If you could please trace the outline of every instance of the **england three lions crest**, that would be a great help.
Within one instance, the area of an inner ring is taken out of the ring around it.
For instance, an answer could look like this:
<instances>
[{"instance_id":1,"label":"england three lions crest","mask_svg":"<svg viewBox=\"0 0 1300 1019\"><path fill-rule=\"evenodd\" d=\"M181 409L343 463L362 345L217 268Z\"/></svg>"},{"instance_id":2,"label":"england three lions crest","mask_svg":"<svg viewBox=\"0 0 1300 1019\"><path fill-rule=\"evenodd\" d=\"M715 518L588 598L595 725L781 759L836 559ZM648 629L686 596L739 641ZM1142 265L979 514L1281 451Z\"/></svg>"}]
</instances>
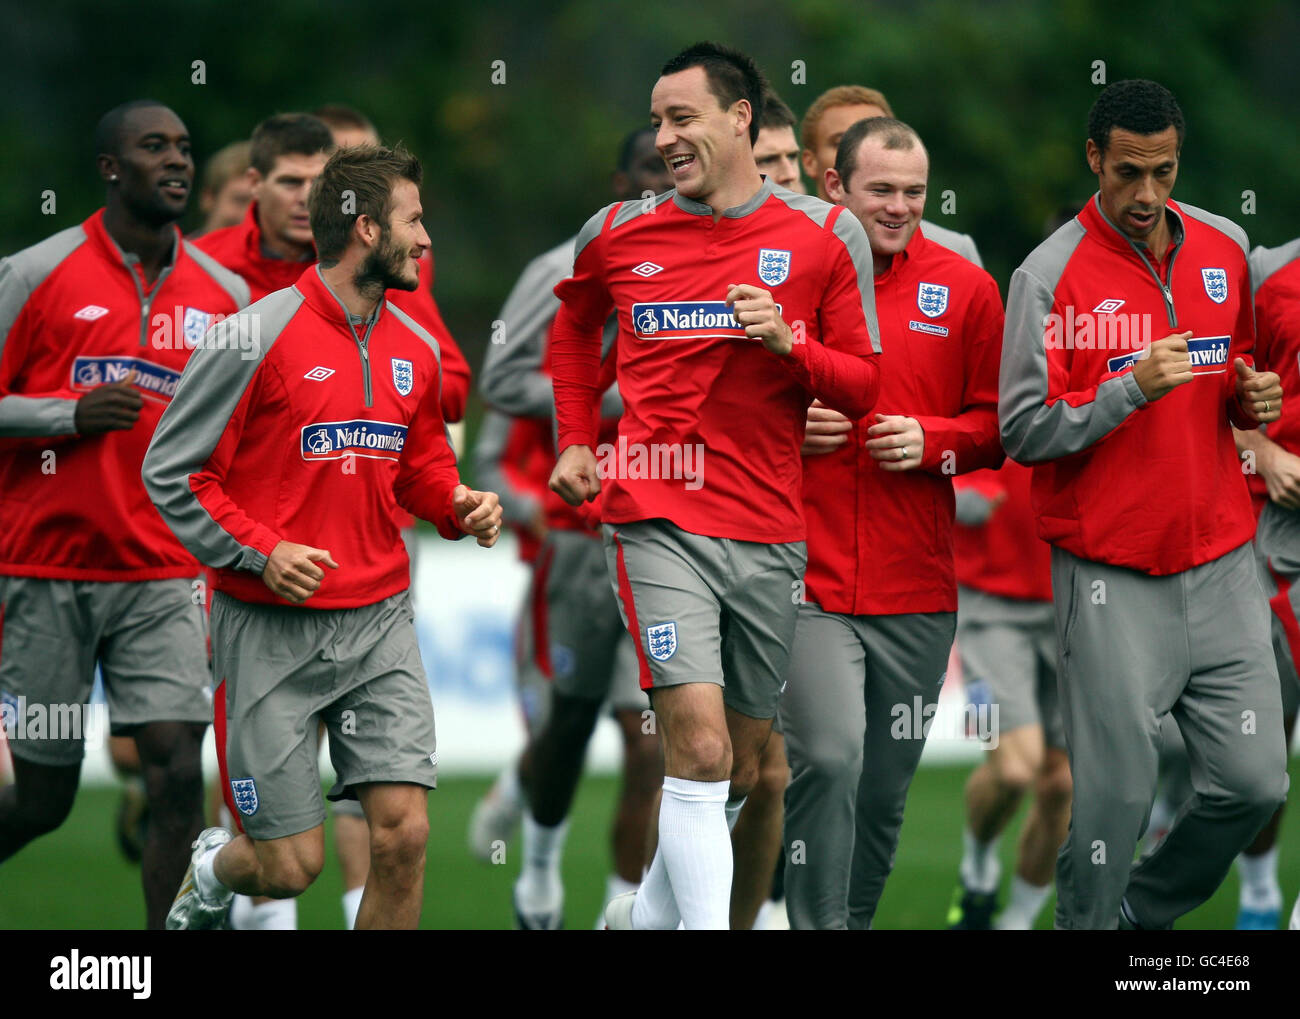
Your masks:
<instances>
[{"instance_id":1,"label":"england three lions crest","mask_svg":"<svg viewBox=\"0 0 1300 1019\"><path fill-rule=\"evenodd\" d=\"M940 317L948 308L949 290L947 286L923 282L918 285L917 298L917 304L920 311L929 318Z\"/></svg>"},{"instance_id":2,"label":"england three lions crest","mask_svg":"<svg viewBox=\"0 0 1300 1019\"><path fill-rule=\"evenodd\" d=\"M789 275L791 262L791 252L787 250L767 249L760 249L758 263L758 275L761 282L768 286L776 286L785 282Z\"/></svg>"},{"instance_id":3,"label":"england three lions crest","mask_svg":"<svg viewBox=\"0 0 1300 1019\"><path fill-rule=\"evenodd\" d=\"M406 396L412 392L413 386L413 363L409 360L392 358L391 362L394 385L399 395Z\"/></svg>"},{"instance_id":4,"label":"england three lions crest","mask_svg":"<svg viewBox=\"0 0 1300 1019\"><path fill-rule=\"evenodd\" d=\"M661 662L669 660L677 650L677 638L675 622L669 622L647 627L647 650L651 658Z\"/></svg>"},{"instance_id":5,"label":"england three lions crest","mask_svg":"<svg viewBox=\"0 0 1300 1019\"><path fill-rule=\"evenodd\" d=\"M259 807L259 800L254 779L249 778L231 780L231 787L235 805L241 814L251 816L256 813Z\"/></svg>"},{"instance_id":6,"label":"england three lions crest","mask_svg":"<svg viewBox=\"0 0 1300 1019\"><path fill-rule=\"evenodd\" d=\"M1226 270L1222 268L1201 268L1204 287L1208 297L1217 304L1221 304L1225 302L1228 296L1228 282Z\"/></svg>"}]
</instances>

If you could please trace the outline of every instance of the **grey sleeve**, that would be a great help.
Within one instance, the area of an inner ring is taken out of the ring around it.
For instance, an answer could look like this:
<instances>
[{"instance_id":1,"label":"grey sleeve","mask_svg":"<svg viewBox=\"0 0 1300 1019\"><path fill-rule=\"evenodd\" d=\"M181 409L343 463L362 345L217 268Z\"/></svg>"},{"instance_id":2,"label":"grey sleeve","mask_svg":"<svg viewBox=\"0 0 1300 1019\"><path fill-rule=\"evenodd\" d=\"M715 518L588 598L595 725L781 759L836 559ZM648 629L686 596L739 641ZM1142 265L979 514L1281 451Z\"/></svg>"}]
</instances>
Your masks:
<instances>
[{"instance_id":1,"label":"grey sleeve","mask_svg":"<svg viewBox=\"0 0 1300 1019\"><path fill-rule=\"evenodd\" d=\"M0 359L3 355L10 332L35 288L85 237L78 227L61 233L0 263ZM76 434L75 414L78 398L58 397L36 397L11 394L0 397L0 437L58 436Z\"/></svg>"},{"instance_id":2,"label":"grey sleeve","mask_svg":"<svg viewBox=\"0 0 1300 1019\"><path fill-rule=\"evenodd\" d=\"M507 298L489 343L479 382L480 389L487 402L507 415L521 417L549 417L553 412L552 379L541 371L547 331L561 304L553 292L554 286L572 272L571 248L568 259L555 250L536 259L527 266Z\"/></svg>"},{"instance_id":3,"label":"grey sleeve","mask_svg":"<svg viewBox=\"0 0 1300 1019\"><path fill-rule=\"evenodd\" d=\"M269 530L262 522L251 520L233 503L223 508L218 522L190 488L190 479L206 465L275 339L301 304L301 297L292 289L258 302L258 313L241 312L212 326L190 358L172 400L158 424L143 463L142 480L163 521L197 560L214 567L242 569L261 574L268 556L250 544L255 534Z\"/></svg>"},{"instance_id":4,"label":"grey sleeve","mask_svg":"<svg viewBox=\"0 0 1300 1019\"><path fill-rule=\"evenodd\" d=\"M533 495L514 486L503 469L502 464L512 422L510 417L490 409L483 414L474 450L474 466L480 490L496 491L506 519L516 524L525 525L535 517L542 503Z\"/></svg>"},{"instance_id":5,"label":"grey sleeve","mask_svg":"<svg viewBox=\"0 0 1300 1019\"><path fill-rule=\"evenodd\" d=\"M833 229L834 234L846 247L857 272L860 296L873 351L878 354L882 351L880 330L875 301L873 262L869 241L865 230L856 216L846 212L837 217Z\"/></svg>"},{"instance_id":6,"label":"grey sleeve","mask_svg":"<svg viewBox=\"0 0 1300 1019\"><path fill-rule=\"evenodd\" d=\"M1146 401L1131 371L1104 381L1093 393L1056 393L1053 403L1049 404L1048 358L1045 343L1045 317L1053 311L1052 289L1022 265L1013 275L1008 296L999 381L999 419L1002 442L1009 456L1023 464L1043 462L1081 452L1111 432Z\"/></svg>"},{"instance_id":7,"label":"grey sleeve","mask_svg":"<svg viewBox=\"0 0 1300 1019\"><path fill-rule=\"evenodd\" d=\"M988 521L994 510L994 502L979 491L964 487L955 490L955 516L956 522L966 526L982 526Z\"/></svg>"}]
</instances>

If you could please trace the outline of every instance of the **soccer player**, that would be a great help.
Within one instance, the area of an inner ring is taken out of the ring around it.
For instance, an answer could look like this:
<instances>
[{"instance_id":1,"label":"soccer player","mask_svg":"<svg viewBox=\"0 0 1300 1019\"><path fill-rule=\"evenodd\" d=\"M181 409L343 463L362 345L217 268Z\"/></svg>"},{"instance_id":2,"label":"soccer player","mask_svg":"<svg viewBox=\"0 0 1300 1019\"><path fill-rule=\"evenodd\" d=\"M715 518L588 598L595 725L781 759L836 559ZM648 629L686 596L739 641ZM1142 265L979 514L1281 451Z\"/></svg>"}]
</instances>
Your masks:
<instances>
[{"instance_id":1,"label":"soccer player","mask_svg":"<svg viewBox=\"0 0 1300 1019\"><path fill-rule=\"evenodd\" d=\"M562 303L553 331L553 364L560 456L550 485L574 506L602 494L606 556L664 745L665 767L657 850L639 890L613 900L605 912L610 929L727 929L733 860L728 830L753 785L778 702L805 561L798 449L811 396L856 419L873 406L880 381L873 356L879 352L865 234L854 217L819 200L782 190L760 176L752 156L762 114L763 77L747 56L713 43L699 43L667 62L651 94L651 121L677 187L652 202L615 203L593 216L577 237L574 275L556 288ZM592 446L601 330L611 310L618 312L617 375L624 406L615 459L600 475Z\"/></svg>"},{"instance_id":2,"label":"soccer player","mask_svg":"<svg viewBox=\"0 0 1300 1019\"><path fill-rule=\"evenodd\" d=\"M1253 839L1285 795L1287 777L1278 676L1269 640L1267 609L1249 546L1254 524L1230 425L1246 430L1279 419L1282 391L1277 375L1251 367L1255 335L1244 231L1229 221L1171 199L1185 130L1182 112L1169 90L1151 81L1130 79L1103 89L1090 111L1086 155L1100 189L1075 220L1058 230L1026 259L1011 280L1000 377L1000 429L1008 455L1034 467L1032 495L1039 536L1050 543L1060 662L1059 690L1074 788L1069 834L1058 858L1056 926L1063 928L1166 927L1214 893L1236 854ZM1172 711L1187 744L1195 795L1159 847L1135 867L1130 863L1154 796L1160 717Z\"/></svg>"},{"instance_id":3,"label":"soccer player","mask_svg":"<svg viewBox=\"0 0 1300 1019\"><path fill-rule=\"evenodd\" d=\"M763 116L757 141L754 146L755 161L760 173L770 178L778 185L799 194L807 194L800 172L800 149L795 135L796 117L776 92L769 89L763 99Z\"/></svg>"},{"instance_id":4,"label":"soccer player","mask_svg":"<svg viewBox=\"0 0 1300 1019\"><path fill-rule=\"evenodd\" d=\"M1050 546L1036 537L1029 493L1031 470L1009 460L999 471L978 471L957 480L954 549L959 590L957 648L967 688L980 687L986 695L978 700L997 707L995 741L965 784L966 818L959 882L947 920L950 929L991 929L1000 879L997 838L1013 816L1025 791L1033 790L1033 802L1021 832L1017 866L1007 906L997 918L998 929L1031 929L1051 888L1055 859L1069 825L1070 777L1057 691L1055 623L1051 599Z\"/></svg>"},{"instance_id":5,"label":"soccer player","mask_svg":"<svg viewBox=\"0 0 1300 1019\"><path fill-rule=\"evenodd\" d=\"M251 142L239 141L225 146L210 157L204 167L199 198L200 209L206 218L203 227L194 237L236 225L244 219L253 197L252 188L248 178Z\"/></svg>"},{"instance_id":6,"label":"soccer player","mask_svg":"<svg viewBox=\"0 0 1300 1019\"><path fill-rule=\"evenodd\" d=\"M136 100L106 112L94 132L97 169L107 191L103 210L0 263L0 489L0 617L5 631L0 670L0 705L16 711L29 704L84 710L99 662L114 734L136 739L151 813L141 867L148 926L162 928L171 888L184 872L187 845L201 826L201 740L212 715L202 606L191 599L199 564L165 527L138 478L145 450L195 344L215 317L229 315L248 302L247 286L181 237L177 226L192 192L194 169L188 130L174 111L152 100ZM10 737L17 784L0 790L0 862L64 821L75 798L83 754L82 737L25 741Z\"/></svg>"},{"instance_id":7,"label":"soccer player","mask_svg":"<svg viewBox=\"0 0 1300 1019\"><path fill-rule=\"evenodd\" d=\"M321 257L291 288L277 292L209 334L145 458L144 481L168 524L217 574L211 617L215 674L225 683L227 730L222 763L244 833L233 839L224 828L203 831L167 921L171 929L195 929L219 923L234 892L282 898L299 895L322 869L324 808L316 759L318 717L325 721L338 780L329 798L360 798L370 831L370 868L355 927L414 928L419 922L428 828L426 790L436 785L437 759L432 708L415 638L409 601L409 564L394 518L394 501L435 524L446 539L472 533L484 547L496 543L501 515L497 497L459 484L439 404L439 345L429 333L384 297L389 287L412 290L419 285L418 260L429 244L419 199L420 163L406 151L363 146L338 150L323 168L309 199L311 230Z\"/></svg>"},{"instance_id":8,"label":"soccer player","mask_svg":"<svg viewBox=\"0 0 1300 1019\"><path fill-rule=\"evenodd\" d=\"M849 126L864 118L895 116L892 109L882 93L875 89L857 85L845 85L832 88L821 94L805 112L801 126L801 160L805 172L813 182L819 197L829 199L826 189L826 171L835 167L840 140ZM921 226L926 239L955 251L978 266L983 266L972 237L923 220Z\"/></svg>"},{"instance_id":9,"label":"soccer player","mask_svg":"<svg viewBox=\"0 0 1300 1019\"><path fill-rule=\"evenodd\" d=\"M993 277L948 248L928 242L922 222L928 177L928 154L913 128L892 118L877 117L848 125L826 182L827 193L861 222L870 240L882 347L877 413L848 419L840 444L804 457L803 500L809 535L806 584L780 708L793 778L786 794L785 846L801 845L801 862L787 858L785 899L794 929L867 929L892 866L908 788L918 764L951 649L958 598L953 559L954 475L1002 463L996 415L997 365L1004 314Z\"/></svg>"},{"instance_id":10,"label":"soccer player","mask_svg":"<svg viewBox=\"0 0 1300 1019\"><path fill-rule=\"evenodd\" d=\"M1284 728L1288 743L1294 730L1300 691L1297 663L1300 652L1300 621L1296 620L1300 596L1300 439L1294 403L1288 402L1280 418L1266 430L1237 431L1238 448L1250 451L1258 478L1262 481L1266 498L1260 505L1254 547L1262 585L1271 610L1272 645L1282 687ZM1277 369L1285 391L1300 387L1300 334L1294 315L1300 304L1300 240L1272 249L1257 248L1250 257L1257 335L1256 360L1263 367ZM1279 809L1237 860L1241 880L1237 929L1277 929L1284 903L1277 875L1277 842L1283 807ZM1300 898L1290 924L1300 924Z\"/></svg>"},{"instance_id":11,"label":"soccer player","mask_svg":"<svg viewBox=\"0 0 1300 1019\"><path fill-rule=\"evenodd\" d=\"M663 773L657 734L645 732L646 695L641 691L635 657L610 584L601 539L582 515L547 489L538 509L544 534L525 610L520 681L526 691L530 738L517 769L523 780L523 867L512 893L516 921L521 929L557 929L562 923L564 892L559 872L568 816L590 739L603 704L608 700L624 741L624 780L611 839L616 871L607 879L606 900L635 888L642 874L651 807ZM501 312L501 342L489 345L481 383L488 402L530 424L536 451L529 459L544 462L547 479L554 464L553 399L546 341L559 305L553 288L573 272L573 237L527 265ZM654 146L654 131L644 127L627 135L621 143L612 186L617 199L631 201L669 191L673 185L666 165ZM602 438L616 442L615 422L623 408L616 389L601 398ZM507 778L487 801L504 810L511 787ZM611 320L603 334L602 348L608 352L616 334Z\"/></svg>"}]
</instances>

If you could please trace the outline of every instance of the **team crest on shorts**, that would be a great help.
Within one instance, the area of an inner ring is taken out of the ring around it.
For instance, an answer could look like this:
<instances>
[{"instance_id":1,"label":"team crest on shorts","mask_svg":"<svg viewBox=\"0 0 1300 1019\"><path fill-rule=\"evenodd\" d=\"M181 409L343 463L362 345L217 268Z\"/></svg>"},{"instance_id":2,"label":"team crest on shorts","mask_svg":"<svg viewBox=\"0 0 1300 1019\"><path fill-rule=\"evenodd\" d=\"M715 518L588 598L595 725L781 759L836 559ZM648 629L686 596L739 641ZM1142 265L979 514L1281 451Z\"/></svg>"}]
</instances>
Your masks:
<instances>
[{"instance_id":1,"label":"team crest on shorts","mask_svg":"<svg viewBox=\"0 0 1300 1019\"><path fill-rule=\"evenodd\" d=\"M945 312L948 306L949 290L947 286L923 282L918 285L917 298L917 304L920 311L928 317L933 318L940 316Z\"/></svg>"},{"instance_id":2,"label":"team crest on shorts","mask_svg":"<svg viewBox=\"0 0 1300 1019\"><path fill-rule=\"evenodd\" d=\"M231 780L231 787L235 805L242 815L251 816L257 812L259 805L259 801L254 779L249 778Z\"/></svg>"},{"instance_id":3,"label":"team crest on shorts","mask_svg":"<svg viewBox=\"0 0 1300 1019\"><path fill-rule=\"evenodd\" d=\"M661 624L647 627L647 649L651 658L661 662L669 660L678 648L675 621Z\"/></svg>"},{"instance_id":4,"label":"team crest on shorts","mask_svg":"<svg viewBox=\"0 0 1300 1019\"><path fill-rule=\"evenodd\" d=\"M791 260L791 252L787 250L769 249L760 249L758 264L758 275L761 282L769 286L776 286L786 281L789 275Z\"/></svg>"},{"instance_id":5,"label":"team crest on shorts","mask_svg":"<svg viewBox=\"0 0 1300 1019\"><path fill-rule=\"evenodd\" d=\"M413 363L409 360L392 358L391 362L394 385L400 396L408 396L413 390Z\"/></svg>"},{"instance_id":6,"label":"team crest on shorts","mask_svg":"<svg viewBox=\"0 0 1300 1019\"><path fill-rule=\"evenodd\" d=\"M1221 304L1225 302L1228 296L1228 283L1226 270L1222 268L1201 268L1204 287L1208 297L1217 304Z\"/></svg>"}]
</instances>

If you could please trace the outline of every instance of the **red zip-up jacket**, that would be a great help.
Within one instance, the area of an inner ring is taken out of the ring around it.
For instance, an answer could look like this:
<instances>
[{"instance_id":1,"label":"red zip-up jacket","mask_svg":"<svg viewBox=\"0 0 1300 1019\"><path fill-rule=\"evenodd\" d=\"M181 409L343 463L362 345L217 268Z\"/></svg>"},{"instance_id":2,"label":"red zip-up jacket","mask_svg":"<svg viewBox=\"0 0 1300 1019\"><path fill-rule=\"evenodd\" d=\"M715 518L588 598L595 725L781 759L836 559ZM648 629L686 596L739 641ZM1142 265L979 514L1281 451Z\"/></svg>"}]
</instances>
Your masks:
<instances>
[{"instance_id":1,"label":"red zip-up jacket","mask_svg":"<svg viewBox=\"0 0 1300 1019\"><path fill-rule=\"evenodd\" d=\"M1237 404L1234 361L1239 356L1252 365L1255 336L1245 232L1228 220L1171 200L1166 204L1174 239L1158 268L1102 214L1095 195L1082 212L1039 246L1012 276L1001 365L999 414L1003 443L1010 457L1034 467L1032 492L1039 537L1080 557L1158 575L1174 574L1213 560L1251 540L1255 524L1230 425L1248 429L1258 426ZM1150 404L1132 375L1132 364L1148 341L1192 329L1189 350L1196 378Z\"/></svg>"},{"instance_id":2,"label":"red zip-up jacket","mask_svg":"<svg viewBox=\"0 0 1300 1019\"><path fill-rule=\"evenodd\" d=\"M81 581L138 581L196 576L199 565L165 525L140 482L140 468L149 442L196 343L200 342L210 323L248 304L248 286L176 233L173 255L151 287L146 287L137 257L123 253L104 227L102 209L84 221L0 262L0 574ZM83 437L74 433L77 401L94 386L133 377L144 403L133 428Z\"/></svg>"},{"instance_id":3,"label":"red zip-up jacket","mask_svg":"<svg viewBox=\"0 0 1300 1019\"><path fill-rule=\"evenodd\" d=\"M618 313L617 380L624 407L617 435L616 476L602 479L602 520L612 523L664 518L689 533L757 542L798 542L806 537L799 491L802 472L799 454L807 407L814 397L856 419L873 407L880 384L876 361L879 346L871 281L871 256L864 229L850 213L811 196L793 194L765 179L753 198L713 219L713 208L670 191L653 200L615 203L593 216L577 236L573 276L554 288L562 303L553 328L552 361L559 451L574 443L595 447L601 333L612 308ZM724 303L730 285L748 283L769 291L797 340L789 356L778 356L747 335Z\"/></svg>"},{"instance_id":4,"label":"red zip-up jacket","mask_svg":"<svg viewBox=\"0 0 1300 1019\"><path fill-rule=\"evenodd\" d=\"M999 470L978 470L953 481L960 502L953 534L957 582L962 586L1000 597L1024 601L1052 601L1049 546L1035 535L1030 493L1032 470L1008 459ZM978 523L963 523L960 499L972 495L987 508L994 503L991 514Z\"/></svg>"},{"instance_id":5,"label":"red zip-up jacket","mask_svg":"<svg viewBox=\"0 0 1300 1019\"><path fill-rule=\"evenodd\" d=\"M880 391L875 413L915 417L926 435L920 468L906 472L885 472L864 446L876 414L857 420L846 444L832 453L803 457L803 508L808 527L807 599L829 612L852 614L889 614L956 611L957 595L953 559L954 500L951 475L1000 464L1004 456L998 440L996 403L998 362L1003 315L997 284L988 273L945 247L927 241L918 227L907 247L875 281L875 302L881 330Z\"/></svg>"},{"instance_id":6,"label":"red zip-up jacket","mask_svg":"<svg viewBox=\"0 0 1300 1019\"><path fill-rule=\"evenodd\" d=\"M1280 419L1268 425L1266 430L1269 439L1294 455L1300 455L1300 238L1275 249L1257 248L1249 258L1253 286L1257 336L1256 359L1262 369L1278 373L1285 396Z\"/></svg>"},{"instance_id":7,"label":"red zip-up jacket","mask_svg":"<svg viewBox=\"0 0 1300 1019\"><path fill-rule=\"evenodd\" d=\"M393 514L397 504L433 523L447 539L463 535L451 502L458 475L440 409L438 343L422 326L390 303L381 303L372 322L354 327L344 307L313 266L289 289L276 292L218 327L193 359L145 457L143 479L164 520L197 558L216 569L216 588L246 602L285 604L260 579L269 554L281 539L329 550L340 568L328 569L320 588L303 606L314 609L350 608L375 603L409 587L409 561ZM226 349L251 334L257 338L254 357Z\"/></svg>"},{"instance_id":8,"label":"red zip-up jacket","mask_svg":"<svg viewBox=\"0 0 1300 1019\"><path fill-rule=\"evenodd\" d=\"M227 268L244 278L249 285L252 300L257 301L275 291L293 286L310 263L289 261L265 255L257 213L257 203L253 201L241 223L205 234L192 242ZM421 284L415 291L387 290L387 301L411 316L436 338L442 354L443 376L442 409L445 421L458 422L464 418L471 378L469 365L444 322L431 291L434 275L433 253L429 251L419 260Z\"/></svg>"}]
</instances>

